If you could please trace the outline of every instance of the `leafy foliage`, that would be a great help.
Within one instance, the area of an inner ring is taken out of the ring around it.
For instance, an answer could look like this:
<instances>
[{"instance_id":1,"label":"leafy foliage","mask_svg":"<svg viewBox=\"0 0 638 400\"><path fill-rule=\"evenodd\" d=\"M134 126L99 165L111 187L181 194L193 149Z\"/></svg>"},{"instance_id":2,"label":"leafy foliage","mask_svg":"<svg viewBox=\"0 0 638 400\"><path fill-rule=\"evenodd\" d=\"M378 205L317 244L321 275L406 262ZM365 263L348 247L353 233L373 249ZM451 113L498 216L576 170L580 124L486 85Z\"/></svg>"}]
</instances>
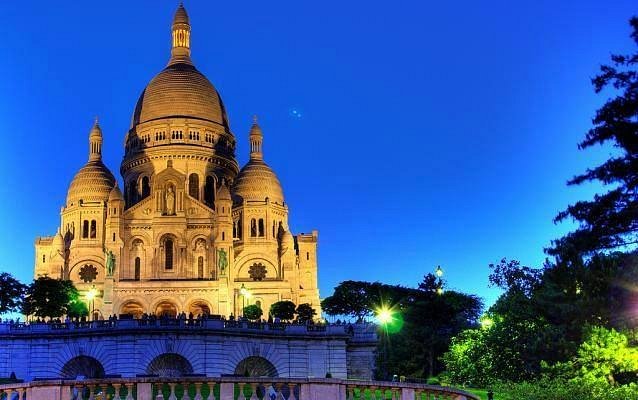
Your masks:
<instances>
[{"instance_id":1,"label":"leafy foliage","mask_svg":"<svg viewBox=\"0 0 638 400\"><path fill-rule=\"evenodd\" d=\"M253 305L249 305L245 307L244 306L243 313L244 317L245 317L249 320L254 321L259 320L263 314L263 312L260 307L254 304Z\"/></svg>"},{"instance_id":2,"label":"leafy foliage","mask_svg":"<svg viewBox=\"0 0 638 400\"><path fill-rule=\"evenodd\" d=\"M608 88L614 90L617 95L606 102L597 112L593 120L594 127L587 133L584 140L579 144L579 149L586 149L597 144L610 143L618 152L601 165L589 169L568 181L568 185L578 185L588 182L596 181L611 188L607 193L597 195L591 200L577 202L558 214L554 221L559 222L570 218L580 223L578 229L553 242L551 248L547 249L550 254L566 258L573 258L583 254L587 255L598 251L618 248L638 243L638 52L628 55L611 55L611 65L602 65L600 74L592 79L596 94ZM638 45L638 16L629 20L633 30L631 36Z\"/></svg>"},{"instance_id":3,"label":"leafy foliage","mask_svg":"<svg viewBox=\"0 0 638 400\"><path fill-rule=\"evenodd\" d=\"M316 310L308 303L303 303L298 305L296 310L297 318L297 322L304 323L313 320L316 314Z\"/></svg>"},{"instance_id":4,"label":"leafy foliage","mask_svg":"<svg viewBox=\"0 0 638 400\"><path fill-rule=\"evenodd\" d=\"M0 315L9 312L17 311L21 306L24 296L26 290L26 286L13 277L10 273L2 272L0 275Z\"/></svg>"},{"instance_id":5,"label":"leafy foliage","mask_svg":"<svg viewBox=\"0 0 638 400\"><path fill-rule=\"evenodd\" d=\"M292 301L279 301L272 304L269 312L272 317L287 321L292 320L294 317L296 306Z\"/></svg>"},{"instance_id":6,"label":"leafy foliage","mask_svg":"<svg viewBox=\"0 0 638 400\"><path fill-rule=\"evenodd\" d=\"M381 331L377 376L386 379L388 374L424 377L435 375L443 369L439 358L447 349L452 338L466 328L476 326L483 303L475 296L451 291L443 291L443 282L431 274L427 274L416 289L373 282L345 281L335 288L335 294L322 301L322 309L329 315L349 315L360 318L371 315L378 309L385 306L391 308L403 324L399 332Z\"/></svg>"},{"instance_id":7,"label":"leafy foliage","mask_svg":"<svg viewBox=\"0 0 638 400\"><path fill-rule=\"evenodd\" d=\"M55 318L67 314L77 306L73 304L80 302L79 293L71 281L55 279L44 276L37 279L28 287L23 304L22 312L27 315L34 315L40 317L48 317Z\"/></svg>"}]
</instances>

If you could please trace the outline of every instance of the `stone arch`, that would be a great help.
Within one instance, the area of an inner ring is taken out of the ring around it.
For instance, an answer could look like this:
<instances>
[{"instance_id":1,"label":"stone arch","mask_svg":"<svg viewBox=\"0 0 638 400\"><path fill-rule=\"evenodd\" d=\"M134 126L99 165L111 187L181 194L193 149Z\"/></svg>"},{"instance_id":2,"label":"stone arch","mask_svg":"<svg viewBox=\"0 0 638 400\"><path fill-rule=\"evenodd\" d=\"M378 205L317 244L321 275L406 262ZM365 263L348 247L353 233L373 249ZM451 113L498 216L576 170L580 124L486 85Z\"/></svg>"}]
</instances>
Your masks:
<instances>
[{"instance_id":1,"label":"stone arch","mask_svg":"<svg viewBox=\"0 0 638 400\"><path fill-rule=\"evenodd\" d=\"M278 372L275 366L270 361L263 357L255 356L250 356L245 358L238 363L234 371L235 375L254 377L278 377Z\"/></svg>"},{"instance_id":2,"label":"stone arch","mask_svg":"<svg viewBox=\"0 0 638 400\"><path fill-rule=\"evenodd\" d=\"M164 353L154 358L149 364L146 370L146 374L151 375L157 375L164 378L169 377L180 377L191 374L194 372L192 365L186 358L179 354L175 353Z\"/></svg>"},{"instance_id":3,"label":"stone arch","mask_svg":"<svg viewBox=\"0 0 638 400\"><path fill-rule=\"evenodd\" d=\"M69 269L69 278L76 283L85 284L83 280L80 276L80 272L83 266L88 265L93 265L96 269L97 275L94 280L90 282L86 282L86 284L94 284L99 282L103 282L105 277L105 268L101 260L94 256L87 256L89 257L84 257L80 260L74 263Z\"/></svg>"},{"instance_id":4,"label":"stone arch","mask_svg":"<svg viewBox=\"0 0 638 400\"><path fill-rule=\"evenodd\" d=\"M177 236L172 233L165 233L160 236L159 242L160 246L160 257L159 263L160 267L160 271L174 271L179 264L179 250L178 252L180 242Z\"/></svg>"},{"instance_id":5,"label":"stone arch","mask_svg":"<svg viewBox=\"0 0 638 400\"><path fill-rule=\"evenodd\" d=\"M120 279L128 279L139 280L144 276L148 276L148 271L146 271L146 243L148 243L148 238L136 235L129 240L128 251L128 259L125 267L120 272Z\"/></svg>"},{"instance_id":6,"label":"stone arch","mask_svg":"<svg viewBox=\"0 0 638 400\"><path fill-rule=\"evenodd\" d=\"M212 307L209 302L201 299L195 299L190 302L186 310L188 313L192 313L196 317L201 314L202 315L212 315Z\"/></svg>"},{"instance_id":7,"label":"stone arch","mask_svg":"<svg viewBox=\"0 0 638 400\"><path fill-rule=\"evenodd\" d=\"M68 379L77 379L78 376L83 376L86 378L96 379L103 378L105 374L104 368L98 360L92 357L82 355L80 356L76 356L65 363L60 373L61 378Z\"/></svg>"},{"instance_id":8,"label":"stone arch","mask_svg":"<svg viewBox=\"0 0 638 400\"><path fill-rule=\"evenodd\" d=\"M133 318L140 318L145 311L145 307L141 301L133 299L130 299L123 302L120 306L120 314L128 314L133 316Z\"/></svg>"},{"instance_id":9,"label":"stone arch","mask_svg":"<svg viewBox=\"0 0 638 400\"><path fill-rule=\"evenodd\" d=\"M177 303L174 299L167 298L163 298L155 302L153 306L151 307L150 311L154 313L158 316L162 316L167 313L169 317L176 317L180 311L179 307Z\"/></svg>"},{"instance_id":10,"label":"stone arch","mask_svg":"<svg viewBox=\"0 0 638 400\"><path fill-rule=\"evenodd\" d=\"M253 281L254 273L252 277L250 272L253 265L262 265L264 268L265 274L261 280L271 280L279 278L278 269L273 263L266 259L261 257L257 257L255 258L251 258L236 260L237 265L240 265L236 276L238 280L246 281L244 280Z\"/></svg>"}]
</instances>

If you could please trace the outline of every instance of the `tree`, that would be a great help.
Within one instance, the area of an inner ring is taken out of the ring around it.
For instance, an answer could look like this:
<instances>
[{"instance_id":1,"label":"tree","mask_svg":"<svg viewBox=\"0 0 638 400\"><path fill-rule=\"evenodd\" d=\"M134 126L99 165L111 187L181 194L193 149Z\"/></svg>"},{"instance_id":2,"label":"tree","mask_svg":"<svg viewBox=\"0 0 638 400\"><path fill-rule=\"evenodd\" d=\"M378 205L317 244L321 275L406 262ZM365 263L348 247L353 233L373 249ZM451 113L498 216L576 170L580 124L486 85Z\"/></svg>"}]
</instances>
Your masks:
<instances>
[{"instance_id":1,"label":"tree","mask_svg":"<svg viewBox=\"0 0 638 400\"><path fill-rule=\"evenodd\" d=\"M601 165L589 169L568 181L568 185L578 185L589 182L596 181L611 188L607 193L595 195L592 200L576 202L556 216L555 223L569 218L580 223L576 230L553 242L551 247L546 250L549 254L565 258L572 258L597 252L638 244L638 70L638 52L628 55L611 55L611 65L602 65L600 74L591 80L597 94L606 89L613 89L617 95L606 102L597 112L593 120L594 127L588 131L584 139L579 145L580 150L586 149L598 144L610 143L618 152ZM638 45L638 16L629 20L633 30L631 36Z\"/></svg>"},{"instance_id":2,"label":"tree","mask_svg":"<svg viewBox=\"0 0 638 400\"><path fill-rule=\"evenodd\" d=\"M291 301L280 301L272 304L269 312L272 317L282 319L280 320L291 321L294 317L296 305Z\"/></svg>"},{"instance_id":3,"label":"tree","mask_svg":"<svg viewBox=\"0 0 638 400\"><path fill-rule=\"evenodd\" d=\"M303 303L297 306L296 312L297 316L297 321L301 323L305 323L313 320L316 314L316 310L308 303Z\"/></svg>"},{"instance_id":4,"label":"tree","mask_svg":"<svg viewBox=\"0 0 638 400\"><path fill-rule=\"evenodd\" d=\"M46 317L55 318L69 313L69 310L73 310L73 303L80 302L79 293L71 281L55 279L46 276L37 278L27 289L22 309L23 313L27 315L34 315L40 317Z\"/></svg>"},{"instance_id":5,"label":"tree","mask_svg":"<svg viewBox=\"0 0 638 400\"><path fill-rule=\"evenodd\" d=\"M13 277L10 273L2 272L0 275L0 315L9 312L17 311L21 306L24 296L26 290L26 286Z\"/></svg>"},{"instance_id":6,"label":"tree","mask_svg":"<svg viewBox=\"0 0 638 400\"><path fill-rule=\"evenodd\" d=\"M245 316L248 320L255 321L259 320L263 314L263 313L262 309L258 306L253 304L254 305L249 305L245 307L244 306L243 312L244 318Z\"/></svg>"},{"instance_id":7,"label":"tree","mask_svg":"<svg viewBox=\"0 0 638 400\"><path fill-rule=\"evenodd\" d=\"M370 288L370 283L366 282L350 281L343 281L335 289L333 295L326 298L321 302L322 308L327 315L339 315L352 316L357 318L361 318L372 314L371 303L369 296Z\"/></svg>"}]
</instances>

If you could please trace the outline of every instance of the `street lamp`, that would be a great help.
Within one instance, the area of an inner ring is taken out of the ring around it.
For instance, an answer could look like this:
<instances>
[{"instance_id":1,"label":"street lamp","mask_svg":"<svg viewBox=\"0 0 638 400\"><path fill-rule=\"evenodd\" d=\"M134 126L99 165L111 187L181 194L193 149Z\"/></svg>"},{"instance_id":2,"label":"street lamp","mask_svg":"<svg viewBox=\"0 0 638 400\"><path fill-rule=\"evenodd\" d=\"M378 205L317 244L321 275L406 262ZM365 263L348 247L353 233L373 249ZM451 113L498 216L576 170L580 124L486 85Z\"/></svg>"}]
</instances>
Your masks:
<instances>
[{"instance_id":1,"label":"street lamp","mask_svg":"<svg viewBox=\"0 0 638 400\"><path fill-rule=\"evenodd\" d=\"M246 306L246 300L247 296L249 299L251 295L249 290L247 289L243 283L242 284L240 289L240 293L242 296L243 301L242 316L244 316L244 309Z\"/></svg>"},{"instance_id":2,"label":"street lamp","mask_svg":"<svg viewBox=\"0 0 638 400\"><path fill-rule=\"evenodd\" d=\"M435 271L436 276L439 278L441 278L442 277L444 273L443 269L438 265Z\"/></svg>"},{"instance_id":3,"label":"street lamp","mask_svg":"<svg viewBox=\"0 0 638 400\"><path fill-rule=\"evenodd\" d=\"M94 307L94 300L98 293L95 287L95 285L93 285L91 289L86 293L86 297L89 302L91 302L91 308L90 312L92 317L93 317Z\"/></svg>"}]
</instances>

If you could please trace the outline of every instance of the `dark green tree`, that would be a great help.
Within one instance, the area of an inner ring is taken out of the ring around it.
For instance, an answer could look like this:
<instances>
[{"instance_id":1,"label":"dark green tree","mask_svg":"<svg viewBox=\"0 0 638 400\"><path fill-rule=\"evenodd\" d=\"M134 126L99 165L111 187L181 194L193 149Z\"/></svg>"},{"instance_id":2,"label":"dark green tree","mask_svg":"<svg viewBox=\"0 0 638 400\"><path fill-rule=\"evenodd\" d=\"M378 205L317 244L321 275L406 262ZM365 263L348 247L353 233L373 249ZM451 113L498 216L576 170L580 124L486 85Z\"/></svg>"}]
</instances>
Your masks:
<instances>
[{"instance_id":1,"label":"dark green tree","mask_svg":"<svg viewBox=\"0 0 638 400\"><path fill-rule=\"evenodd\" d=\"M9 312L13 312L20 309L24 296L27 287L16 279L10 274L3 271L0 275L0 315Z\"/></svg>"},{"instance_id":2,"label":"dark green tree","mask_svg":"<svg viewBox=\"0 0 638 400\"><path fill-rule=\"evenodd\" d=\"M245 316L248 320L255 321L259 320L263 314L263 313L262 309L258 306L253 304L254 305L249 305L245 307L244 306L243 312L244 318Z\"/></svg>"},{"instance_id":3,"label":"dark green tree","mask_svg":"<svg viewBox=\"0 0 638 400\"><path fill-rule=\"evenodd\" d=\"M316 314L316 310L308 303L303 303L298 305L295 311L297 315L297 321L301 323L305 323L313 320Z\"/></svg>"},{"instance_id":4,"label":"dark green tree","mask_svg":"<svg viewBox=\"0 0 638 400\"><path fill-rule=\"evenodd\" d=\"M269 312L272 317L281 319L282 320L289 321L294 319L295 310L296 306L292 301L279 301L272 304Z\"/></svg>"},{"instance_id":5,"label":"dark green tree","mask_svg":"<svg viewBox=\"0 0 638 400\"><path fill-rule=\"evenodd\" d=\"M27 288L22 310L25 315L34 315L38 317L46 317L55 318L68 314L69 310L73 308L72 303L80 302L79 293L71 281L55 279L45 276L37 279Z\"/></svg>"},{"instance_id":6,"label":"dark green tree","mask_svg":"<svg viewBox=\"0 0 638 400\"><path fill-rule=\"evenodd\" d=\"M372 314L371 301L369 294L371 284L367 282L351 281L343 281L335 289L333 295L325 298L321 303L322 309L327 315L337 315L352 316L358 318L362 318Z\"/></svg>"},{"instance_id":7,"label":"dark green tree","mask_svg":"<svg viewBox=\"0 0 638 400\"><path fill-rule=\"evenodd\" d=\"M573 258L598 252L638 244L638 52L627 55L611 55L611 64L602 66L599 74L591 80L597 93L609 88L615 94L597 112L593 120L593 126L579 145L579 149L586 149L595 145L610 144L616 149L613 155L601 165L587 170L568 181L568 185L578 185L593 181L598 182L610 188L608 192L595 195L592 200L579 201L557 215L554 221L559 222L570 218L579 223L579 227L574 231L559 239L552 242L552 246L547 249L548 253L563 258ZM631 37L638 45L638 16L629 20L633 30Z\"/></svg>"}]
</instances>

